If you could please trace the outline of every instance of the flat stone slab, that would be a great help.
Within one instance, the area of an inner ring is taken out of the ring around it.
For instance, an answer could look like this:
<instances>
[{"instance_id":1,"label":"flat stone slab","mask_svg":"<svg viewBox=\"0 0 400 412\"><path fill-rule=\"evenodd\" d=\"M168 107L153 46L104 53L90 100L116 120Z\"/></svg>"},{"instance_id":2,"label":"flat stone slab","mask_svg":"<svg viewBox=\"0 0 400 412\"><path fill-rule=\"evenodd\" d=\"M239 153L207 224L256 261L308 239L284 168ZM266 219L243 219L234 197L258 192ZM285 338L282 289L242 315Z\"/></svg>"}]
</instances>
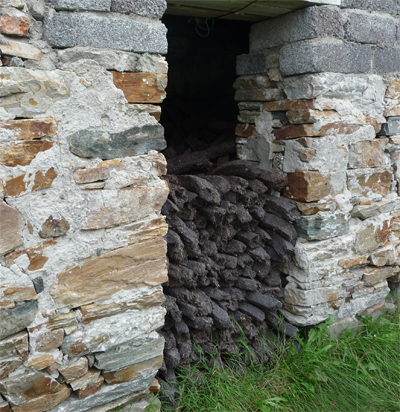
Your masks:
<instances>
[{"instance_id":1,"label":"flat stone slab","mask_svg":"<svg viewBox=\"0 0 400 412\"><path fill-rule=\"evenodd\" d=\"M87 158L100 158L104 160L134 156L148 153L151 150L162 151L166 146L166 142L164 139L164 131L162 126L158 125L146 125L148 126L135 127L119 133L109 134L108 132L100 130L83 130L73 134L69 138L70 148L71 152L80 157Z\"/></svg>"},{"instance_id":2,"label":"flat stone slab","mask_svg":"<svg viewBox=\"0 0 400 412\"><path fill-rule=\"evenodd\" d=\"M51 46L61 48L80 46L86 46L100 48L107 48L127 51L145 53L143 52L166 54L168 49L166 36L167 30L161 22L153 20L145 20L129 16L118 14L100 14L91 12L85 13L79 13L57 12L44 19L44 38Z\"/></svg>"}]
</instances>

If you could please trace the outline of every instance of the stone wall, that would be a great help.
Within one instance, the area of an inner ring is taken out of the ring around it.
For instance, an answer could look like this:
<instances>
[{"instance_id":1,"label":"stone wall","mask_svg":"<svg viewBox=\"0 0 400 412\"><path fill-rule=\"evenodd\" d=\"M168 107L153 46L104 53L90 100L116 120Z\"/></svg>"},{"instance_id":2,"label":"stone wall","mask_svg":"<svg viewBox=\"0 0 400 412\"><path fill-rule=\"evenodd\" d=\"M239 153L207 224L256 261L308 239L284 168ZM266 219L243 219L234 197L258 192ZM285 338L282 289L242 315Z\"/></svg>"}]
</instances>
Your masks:
<instances>
[{"instance_id":1,"label":"stone wall","mask_svg":"<svg viewBox=\"0 0 400 412\"><path fill-rule=\"evenodd\" d=\"M164 342L157 332L164 323L163 295L161 285L167 278L165 235L168 227L160 213L168 193L167 184L159 177L167 172L165 158L157 152L165 148L163 129L159 124L160 103L165 96L167 65L163 55L167 52L166 30L159 20L166 8L165 0L138 1L104 0L2 0L0 12L0 153L0 411L106 411L137 400L135 410L143 410L149 403L147 396L159 387L154 377L161 366Z\"/></svg>"},{"instance_id":2,"label":"stone wall","mask_svg":"<svg viewBox=\"0 0 400 412\"><path fill-rule=\"evenodd\" d=\"M331 316L336 319L351 318L360 313L367 314L377 313L387 307L388 281L394 290L399 279L399 221L400 211L398 162L400 146L399 113L400 84L397 79L400 65L398 6L390 1L346 1L342 8L331 6L313 7L252 26L250 40L250 54L237 57L237 71L240 76L235 85L240 110L239 123L236 131L239 156L243 159L260 161L261 167L287 175L289 183L283 194L297 205L303 216L296 226L300 237L296 245L295 260L285 267L289 282L285 290L285 306L282 312L289 321L298 325L314 325Z\"/></svg>"}]
</instances>

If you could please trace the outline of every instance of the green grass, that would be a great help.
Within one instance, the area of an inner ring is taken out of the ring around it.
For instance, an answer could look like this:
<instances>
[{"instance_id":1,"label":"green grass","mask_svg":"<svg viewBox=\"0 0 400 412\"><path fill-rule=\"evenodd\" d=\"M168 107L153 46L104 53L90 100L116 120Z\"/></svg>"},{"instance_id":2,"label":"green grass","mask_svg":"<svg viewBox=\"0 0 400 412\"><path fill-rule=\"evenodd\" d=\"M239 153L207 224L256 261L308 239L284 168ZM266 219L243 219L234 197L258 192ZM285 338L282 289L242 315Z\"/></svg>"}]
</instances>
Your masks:
<instances>
[{"instance_id":1,"label":"green grass","mask_svg":"<svg viewBox=\"0 0 400 412\"><path fill-rule=\"evenodd\" d=\"M193 412L333 412L400 412L400 316L397 314L389 318L382 317L375 321L364 319L364 324L355 336L347 330L339 340L333 340L328 336L327 329L329 321L310 330L305 338L299 338L303 350L297 352L292 344L287 343L285 356L281 348L272 362L272 366L251 364L244 367L240 360L232 360L217 368L213 367L205 357L193 368L178 370L179 388L182 394L178 411ZM162 410L167 412L168 408L164 405Z\"/></svg>"}]
</instances>

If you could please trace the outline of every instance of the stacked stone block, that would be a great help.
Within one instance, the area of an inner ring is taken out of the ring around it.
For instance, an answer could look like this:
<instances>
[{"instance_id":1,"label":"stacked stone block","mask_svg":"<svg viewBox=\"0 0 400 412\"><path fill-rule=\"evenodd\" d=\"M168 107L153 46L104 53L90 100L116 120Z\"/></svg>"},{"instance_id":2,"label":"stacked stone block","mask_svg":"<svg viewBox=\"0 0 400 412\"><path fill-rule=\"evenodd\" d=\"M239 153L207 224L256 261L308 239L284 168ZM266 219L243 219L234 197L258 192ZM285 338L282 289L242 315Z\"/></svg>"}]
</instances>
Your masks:
<instances>
[{"instance_id":1,"label":"stacked stone block","mask_svg":"<svg viewBox=\"0 0 400 412\"><path fill-rule=\"evenodd\" d=\"M161 54L166 52L166 30L159 20L167 5L162 1L20 0L4 0L0 8L0 47L1 51L0 88L0 411L108 411L133 402L135 410L144 410L150 401L149 395L159 389L154 377L162 364L164 341L157 331L164 325L164 297L161 285L167 280L166 243L167 224L160 211L167 198L168 188L160 176L166 173L166 161L159 151L165 148L163 129L156 120L160 118L160 103L165 96L167 65Z\"/></svg>"},{"instance_id":2,"label":"stacked stone block","mask_svg":"<svg viewBox=\"0 0 400 412\"><path fill-rule=\"evenodd\" d=\"M300 237L296 245L295 260L285 267L289 282L285 290L285 306L282 311L289 321L298 325L316 324L328 318L347 318L362 313L370 314L384 309L389 290L388 283L398 281L400 258L400 246L396 224L400 208L397 171L398 133L398 82L396 78L398 53L398 20L393 10L364 11L353 1L352 8L314 7L253 26L250 38L250 54L238 57L237 71L240 76L235 85L240 110L237 140L239 158L259 161L263 168L276 171L287 176L288 184L282 194L297 205L303 216L296 226Z\"/></svg>"}]
</instances>

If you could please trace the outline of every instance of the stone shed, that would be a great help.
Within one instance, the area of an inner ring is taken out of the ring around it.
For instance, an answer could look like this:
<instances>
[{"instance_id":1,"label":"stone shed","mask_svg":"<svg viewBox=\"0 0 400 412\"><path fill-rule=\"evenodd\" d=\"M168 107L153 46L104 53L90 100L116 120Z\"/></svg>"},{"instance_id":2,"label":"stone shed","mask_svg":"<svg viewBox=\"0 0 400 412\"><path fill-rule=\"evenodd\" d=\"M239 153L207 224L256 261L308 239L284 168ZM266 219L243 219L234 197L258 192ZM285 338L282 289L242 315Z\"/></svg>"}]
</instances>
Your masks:
<instances>
[{"instance_id":1,"label":"stone shed","mask_svg":"<svg viewBox=\"0 0 400 412\"><path fill-rule=\"evenodd\" d=\"M234 350L239 324L251 343L259 333L295 335L297 327L317 324L331 317L340 322L353 322L357 314L378 314L391 305L388 294L399 296L400 268L400 79L400 3L396 0L295 0L291 1L159 0L0 0L0 412L101 412L132 404L136 411L144 411L163 382L174 380L174 367L191 361L193 340L207 350L212 339L227 351Z\"/></svg>"}]
</instances>

